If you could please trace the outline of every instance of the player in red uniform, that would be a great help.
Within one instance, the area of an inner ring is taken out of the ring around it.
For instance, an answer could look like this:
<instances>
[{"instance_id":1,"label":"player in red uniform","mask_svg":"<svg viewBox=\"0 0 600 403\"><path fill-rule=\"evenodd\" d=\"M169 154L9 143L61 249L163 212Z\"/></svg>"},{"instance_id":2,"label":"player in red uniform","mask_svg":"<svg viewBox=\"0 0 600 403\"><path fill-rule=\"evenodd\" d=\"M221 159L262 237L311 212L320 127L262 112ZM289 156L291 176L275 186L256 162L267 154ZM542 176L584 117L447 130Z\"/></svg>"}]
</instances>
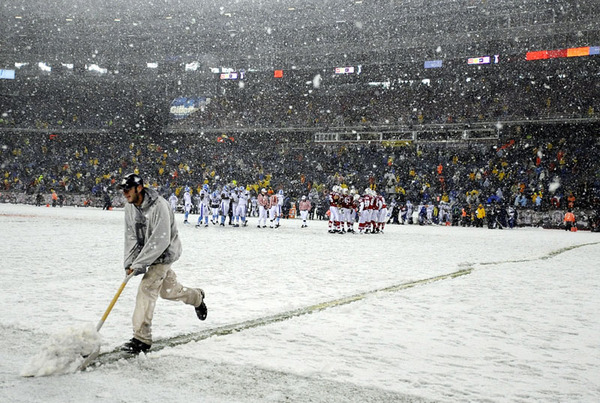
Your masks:
<instances>
[{"instance_id":1,"label":"player in red uniform","mask_svg":"<svg viewBox=\"0 0 600 403\"><path fill-rule=\"evenodd\" d=\"M340 200L341 210L341 231L344 232L346 231L352 233L354 232L353 226L354 220L353 210L352 208L354 200L353 195L349 194L348 188L342 188L342 195ZM346 230L344 230L344 222L346 225Z\"/></svg>"},{"instance_id":2,"label":"player in red uniform","mask_svg":"<svg viewBox=\"0 0 600 403\"><path fill-rule=\"evenodd\" d=\"M270 208L270 198L265 188L262 188L260 193L257 198L257 202L259 209L259 216L257 228L261 228L261 221L262 223L262 228L266 228L266 223L268 212Z\"/></svg>"},{"instance_id":3,"label":"player in red uniform","mask_svg":"<svg viewBox=\"0 0 600 403\"><path fill-rule=\"evenodd\" d=\"M372 210L371 205L372 199L370 193L370 189L366 188L364 193L359 199L359 206L358 210L359 218L359 234L367 233L370 231L371 219L371 214Z\"/></svg>"},{"instance_id":4,"label":"player in red uniform","mask_svg":"<svg viewBox=\"0 0 600 403\"><path fill-rule=\"evenodd\" d=\"M332 190L328 197L330 214L329 217L329 233L336 233L341 232L340 209L339 211L340 201L340 192L339 194L340 186L335 185Z\"/></svg>"},{"instance_id":5,"label":"player in red uniform","mask_svg":"<svg viewBox=\"0 0 600 403\"><path fill-rule=\"evenodd\" d=\"M380 194L375 197L376 208L377 214L377 223L376 232L383 233L383 232L387 218L387 207L385 198Z\"/></svg>"}]
</instances>

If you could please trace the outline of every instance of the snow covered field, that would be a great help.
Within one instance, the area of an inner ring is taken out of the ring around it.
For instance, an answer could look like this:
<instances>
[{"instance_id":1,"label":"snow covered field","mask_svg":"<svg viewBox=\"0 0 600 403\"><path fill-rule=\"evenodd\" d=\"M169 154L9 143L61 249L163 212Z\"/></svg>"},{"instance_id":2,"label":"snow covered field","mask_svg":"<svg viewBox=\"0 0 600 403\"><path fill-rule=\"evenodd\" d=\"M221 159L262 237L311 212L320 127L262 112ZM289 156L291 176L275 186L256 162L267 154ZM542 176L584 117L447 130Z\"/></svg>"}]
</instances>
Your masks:
<instances>
[{"instance_id":1,"label":"snow covered field","mask_svg":"<svg viewBox=\"0 0 600 403\"><path fill-rule=\"evenodd\" d=\"M312 222L303 230L299 220L286 220L280 229L257 229L253 218L248 228L179 226L185 253L173 267L183 285L205 288L209 315L205 322L198 321L192 307L159 299L153 328L155 339L166 339L241 324L238 331L168 347L144 356L61 376L25 378L19 375L26 362L39 351L46 339L71 327L97 323L122 281L123 213L119 210L55 208L0 204L0 239L2 261L0 265L0 402L152 402L156 401L231 402L389 402L393 401L494 402L600 402L600 238L598 234L537 229L497 230L451 227L387 226L384 235L328 235L325 222ZM104 352L131 338L130 318L139 277L131 280L101 330ZM277 322L268 319L281 314Z\"/></svg>"}]
</instances>

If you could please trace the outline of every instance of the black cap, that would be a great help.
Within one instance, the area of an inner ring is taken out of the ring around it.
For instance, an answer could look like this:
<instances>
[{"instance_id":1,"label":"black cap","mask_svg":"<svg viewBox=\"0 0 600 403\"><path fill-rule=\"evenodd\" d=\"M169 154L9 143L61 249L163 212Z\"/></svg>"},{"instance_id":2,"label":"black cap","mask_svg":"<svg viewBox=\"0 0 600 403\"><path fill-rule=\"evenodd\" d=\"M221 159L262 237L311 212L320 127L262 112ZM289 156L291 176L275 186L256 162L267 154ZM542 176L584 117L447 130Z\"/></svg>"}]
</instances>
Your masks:
<instances>
[{"instance_id":1,"label":"black cap","mask_svg":"<svg viewBox=\"0 0 600 403\"><path fill-rule=\"evenodd\" d=\"M138 175L134 173L130 173L122 178L121 182L118 186L119 189L126 190L139 185L143 185L143 179Z\"/></svg>"}]
</instances>

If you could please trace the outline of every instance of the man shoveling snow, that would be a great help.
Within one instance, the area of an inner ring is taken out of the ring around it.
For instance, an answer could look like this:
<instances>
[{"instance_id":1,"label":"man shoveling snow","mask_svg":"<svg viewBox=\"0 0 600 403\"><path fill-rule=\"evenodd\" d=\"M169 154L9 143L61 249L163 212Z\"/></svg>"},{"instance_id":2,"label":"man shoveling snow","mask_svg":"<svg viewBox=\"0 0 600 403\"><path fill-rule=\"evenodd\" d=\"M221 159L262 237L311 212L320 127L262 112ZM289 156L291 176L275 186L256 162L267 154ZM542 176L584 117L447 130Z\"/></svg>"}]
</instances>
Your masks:
<instances>
[{"instance_id":1,"label":"man shoveling snow","mask_svg":"<svg viewBox=\"0 0 600 403\"><path fill-rule=\"evenodd\" d=\"M139 286L132 320L133 324L133 338L122 346L122 350L135 354L149 350L152 343L151 327L155 305L159 295L164 299L179 301L194 306L197 317L201 320L206 320L207 308L204 302L204 291L198 288L183 287L177 280L175 272L171 268L172 264L180 258L182 248L173 212L167 200L160 196L155 190L144 187L143 180L139 175L133 173L125 176L119 185L128 203L125 207L125 254L124 265L126 273L135 275L144 274Z\"/></svg>"},{"instance_id":2,"label":"man shoveling snow","mask_svg":"<svg viewBox=\"0 0 600 403\"><path fill-rule=\"evenodd\" d=\"M167 201L155 191L144 187L142 178L136 174L129 174L123 178L119 186L128 202L125 208L125 265L126 277L97 326L89 326L79 329L73 328L51 338L43 350L29 361L21 372L21 376L43 376L69 373L86 368L100 353L100 337L98 332L109 314L129 279L135 275L144 274L139 286L133 317L133 338L122 346L121 350L127 353L138 354L149 350L152 343L151 325L155 306L158 296L164 299L181 301L194 307L198 319L205 320L207 315L207 308L204 302L204 290L197 288L186 288L179 283L174 272L171 268L171 264L178 260L182 250L173 213Z\"/></svg>"}]
</instances>

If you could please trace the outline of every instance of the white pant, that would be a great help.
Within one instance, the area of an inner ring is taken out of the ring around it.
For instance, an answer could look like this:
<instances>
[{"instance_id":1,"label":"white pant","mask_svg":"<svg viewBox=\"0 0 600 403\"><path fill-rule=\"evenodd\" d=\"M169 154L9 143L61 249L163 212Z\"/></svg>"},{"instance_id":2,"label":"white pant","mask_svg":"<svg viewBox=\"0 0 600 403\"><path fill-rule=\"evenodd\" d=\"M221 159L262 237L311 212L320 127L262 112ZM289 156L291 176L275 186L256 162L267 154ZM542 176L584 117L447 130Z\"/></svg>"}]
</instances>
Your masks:
<instances>
[{"instance_id":1,"label":"white pant","mask_svg":"<svg viewBox=\"0 0 600 403\"><path fill-rule=\"evenodd\" d=\"M260 225L262 221L262 225L266 225L267 215L267 210L263 207L265 206L259 206L259 217L258 224Z\"/></svg>"},{"instance_id":2,"label":"white pant","mask_svg":"<svg viewBox=\"0 0 600 403\"><path fill-rule=\"evenodd\" d=\"M330 206L330 217L329 221L335 222L339 222L340 220L340 212L338 207L334 206Z\"/></svg>"},{"instance_id":3,"label":"white pant","mask_svg":"<svg viewBox=\"0 0 600 403\"><path fill-rule=\"evenodd\" d=\"M151 328L154 310L158 296L164 299L177 301L181 301L188 305L199 306L203 300L201 294L198 289L183 287L177 280L175 272L170 269L170 264L150 266L139 284L132 321L133 325L134 337L139 340L147 344L152 344L152 339Z\"/></svg>"},{"instance_id":4,"label":"white pant","mask_svg":"<svg viewBox=\"0 0 600 403\"><path fill-rule=\"evenodd\" d=\"M387 221L387 208L382 208L378 213L378 218L377 222L382 223Z\"/></svg>"},{"instance_id":5,"label":"white pant","mask_svg":"<svg viewBox=\"0 0 600 403\"><path fill-rule=\"evenodd\" d=\"M363 224L371 221L371 214L373 210L367 209L366 209L362 211L360 216L359 223L363 223Z\"/></svg>"},{"instance_id":6,"label":"white pant","mask_svg":"<svg viewBox=\"0 0 600 403\"><path fill-rule=\"evenodd\" d=\"M277 218L278 220L280 212L279 210L279 206L275 205L277 206L272 206L269 211L269 218L271 222L274 222Z\"/></svg>"},{"instance_id":7,"label":"white pant","mask_svg":"<svg viewBox=\"0 0 600 403\"><path fill-rule=\"evenodd\" d=\"M301 219L303 220L303 224L306 224L306 222L308 214L308 210L301 210L300 213Z\"/></svg>"},{"instance_id":8,"label":"white pant","mask_svg":"<svg viewBox=\"0 0 600 403\"><path fill-rule=\"evenodd\" d=\"M199 216L200 214L198 221L199 222L204 218L208 218L208 213L209 209L206 205L201 203L200 205L199 203Z\"/></svg>"},{"instance_id":9,"label":"white pant","mask_svg":"<svg viewBox=\"0 0 600 403\"><path fill-rule=\"evenodd\" d=\"M221 203L221 207L222 215L225 217L227 217L229 212L230 207L230 203L229 200L222 200Z\"/></svg>"},{"instance_id":10,"label":"white pant","mask_svg":"<svg viewBox=\"0 0 600 403\"><path fill-rule=\"evenodd\" d=\"M243 204L239 204L236 211L235 210L234 215L243 219L246 217L247 205Z\"/></svg>"},{"instance_id":11,"label":"white pant","mask_svg":"<svg viewBox=\"0 0 600 403\"><path fill-rule=\"evenodd\" d=\"M349 218L349 209L347 208L340 208L340 221L344 222L348 222L349 221L348 216Z\"/></svg>"}]
</instances>

